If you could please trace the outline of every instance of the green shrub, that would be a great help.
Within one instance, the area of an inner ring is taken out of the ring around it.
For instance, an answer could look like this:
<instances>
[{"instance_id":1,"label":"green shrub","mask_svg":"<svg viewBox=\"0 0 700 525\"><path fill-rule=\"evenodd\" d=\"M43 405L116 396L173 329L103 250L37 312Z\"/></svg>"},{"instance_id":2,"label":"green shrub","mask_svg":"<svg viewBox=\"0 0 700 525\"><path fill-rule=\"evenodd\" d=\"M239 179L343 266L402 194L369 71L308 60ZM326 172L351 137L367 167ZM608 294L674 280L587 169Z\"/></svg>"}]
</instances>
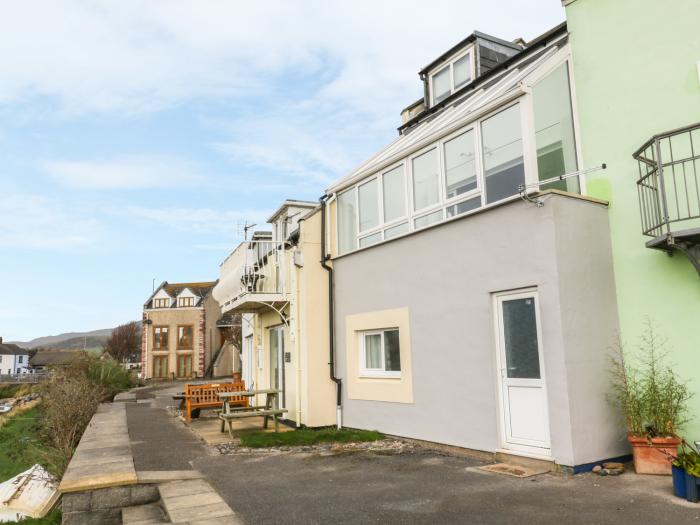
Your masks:
<instances>
[{"instance_id":1,"label":"green shrub","mask_svg":"<svg viewBox=\"0 0 700 525\"><path fill-rule=\"evenodd\" d=\"M657 334L651 321L647 319L637 351L629 354L624 350L624 346L621 342L616 345L611 359L613 399L624 415L628 431L633 435L653 437L677 436L680 427L688 421L687 412L687 403L693 395L687 385L666 362L668 352L666 340Z\"/></svg>"}]
</instances>

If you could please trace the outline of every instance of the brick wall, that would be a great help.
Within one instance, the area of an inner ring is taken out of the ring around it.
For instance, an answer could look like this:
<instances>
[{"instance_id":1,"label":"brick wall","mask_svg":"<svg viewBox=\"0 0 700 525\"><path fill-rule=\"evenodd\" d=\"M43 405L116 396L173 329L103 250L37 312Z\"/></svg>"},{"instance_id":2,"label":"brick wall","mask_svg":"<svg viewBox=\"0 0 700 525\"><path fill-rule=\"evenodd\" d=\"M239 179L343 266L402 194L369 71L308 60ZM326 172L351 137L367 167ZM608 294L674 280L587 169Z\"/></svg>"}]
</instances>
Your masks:
<instances>
[{"instance_id":1,"label":"brick wall","mask_svg":"<svg viewBox=\"0 0 700 525\"><path fill-rule=\"evenodd\" d=\"M203 308L200 313L199 324L198 328L199 332L198 355L198 377L204 377L206 366L206 314Z\"/></svg>"}]
</instances>

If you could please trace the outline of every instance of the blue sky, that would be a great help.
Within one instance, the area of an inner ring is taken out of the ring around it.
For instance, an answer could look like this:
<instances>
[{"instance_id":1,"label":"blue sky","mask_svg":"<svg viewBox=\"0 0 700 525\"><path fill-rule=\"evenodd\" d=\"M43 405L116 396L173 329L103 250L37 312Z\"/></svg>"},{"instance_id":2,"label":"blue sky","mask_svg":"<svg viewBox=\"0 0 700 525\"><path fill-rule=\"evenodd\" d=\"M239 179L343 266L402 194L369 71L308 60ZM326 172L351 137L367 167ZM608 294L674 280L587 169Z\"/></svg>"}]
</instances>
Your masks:
<instances>
[{"instance_id":1,"label":"blue sky","mask_svg":"<svg viewBox=\"0 0 700 525\"><path fill-rule=\"evenodd\" d=\"M417 70L475 29L507 39L531 39L564 19L559 0L451 1L275 1L259 2L217 1L28 1L3 3L0 30L0 300L0 335L7 340L25 340L44 335L109 327L140 317L142 304L150 293L152 281L216 280L219 263L238 242L241 221L262 222L285 198L318 199L329 182L340 177L395 137L401 109L422 95Z\"/></svg>"}]
</instances>

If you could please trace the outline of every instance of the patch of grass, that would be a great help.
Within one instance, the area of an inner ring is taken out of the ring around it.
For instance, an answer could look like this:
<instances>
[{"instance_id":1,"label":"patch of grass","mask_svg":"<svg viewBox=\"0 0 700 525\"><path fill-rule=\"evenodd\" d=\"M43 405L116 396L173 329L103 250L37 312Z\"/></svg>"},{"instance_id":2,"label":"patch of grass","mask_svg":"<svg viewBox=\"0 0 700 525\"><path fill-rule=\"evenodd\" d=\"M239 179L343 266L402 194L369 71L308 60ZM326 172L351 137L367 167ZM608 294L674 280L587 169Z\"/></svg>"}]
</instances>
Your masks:
<instances>
[{"instance_id":1,"label":"patch of grass","mask_svg":"<svg viewBox=\"0 0 700 525\"><path fill-rule=\"evenodd\" d=\"M19 397L35 392L37 389L36 385L28 384L23 384L19 385L10 385L0 386L0 399L3 399Z\"/></svg>"},{"instance_id":2,"label":"patch of grass","mask_svg":"<svg viewBox=\"0 0 700 525\"><path fill-rule=\"evenodd\" d=\"M62 519L62 514L60 508L55 508L50 512L43 518L26 518L18 522L7 522L2 525L11 525L15 524L20 525L61 525Z\"/></svg>"},{"instance_id":3,"label":"patch of grass","mask_svg":"<svg viewBox=\"0 0 700 525\"><path fill-rule=\"evenodd\" d=\"M41 464L52 473L60 478L68 460L55 448L47 445L42 437L42 423L43 413L40 405L10 418L0 430L0 482L8 479L26 470L37 463Z\"/></svg>"},{"instance_id":4,"label":"patch of grass","mask_svg":"<svg viewBox=\"0 0 700 525\"><path fill-rule=\"evenodd\" d=\"M305 446L323 443L342 443L375 441L385 438L382 434L376 431L348 429L326 428L322 429L303 429L287 432L274 433L258 431L241 435L241 445L250 448L262 448L282 446Z\"/></svg>"}]
</instances>

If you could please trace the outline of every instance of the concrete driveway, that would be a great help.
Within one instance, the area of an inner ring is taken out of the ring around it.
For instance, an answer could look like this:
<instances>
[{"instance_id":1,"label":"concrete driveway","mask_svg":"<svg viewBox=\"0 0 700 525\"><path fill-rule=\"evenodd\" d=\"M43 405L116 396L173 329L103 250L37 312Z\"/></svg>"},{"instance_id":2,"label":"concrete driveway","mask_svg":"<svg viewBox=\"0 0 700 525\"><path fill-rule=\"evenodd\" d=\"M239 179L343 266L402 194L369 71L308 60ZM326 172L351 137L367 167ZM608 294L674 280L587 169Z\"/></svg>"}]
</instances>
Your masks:
<instances>
[{"instance_id":1,"label":"concrete driveway","mask_svg":"<svg viewBox=\"0 0 700 525\"><path fill-rule=\"evenodd\" d=\"M571 477L549 474L524 479L483 472L477 469L481 461L469 458L446 456L419 448L417 451L391 456L362 453L328 456L303 454L202 457L193 462L194 467L204 473L230 506L249 524L395 523L543 524L669 524L700 523L700 506L675 498L671 492L671 478L642 476L627 473L617 477L604 477L588 474Z\"/></svg>"}]
</instances>

